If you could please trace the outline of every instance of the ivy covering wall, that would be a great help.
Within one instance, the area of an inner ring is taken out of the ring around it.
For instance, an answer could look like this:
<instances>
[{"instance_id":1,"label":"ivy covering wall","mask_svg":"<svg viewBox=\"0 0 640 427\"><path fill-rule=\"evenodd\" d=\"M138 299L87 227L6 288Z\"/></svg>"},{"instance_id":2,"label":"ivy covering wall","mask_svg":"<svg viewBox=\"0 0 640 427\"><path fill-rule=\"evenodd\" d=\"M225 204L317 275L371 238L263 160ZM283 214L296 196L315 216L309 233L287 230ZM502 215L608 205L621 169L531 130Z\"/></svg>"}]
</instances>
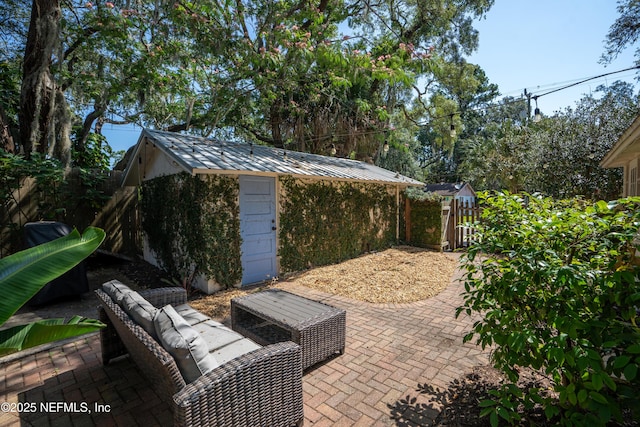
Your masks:
<instances>
[{"instance_id":1,"label":"ivy covering wall","mask_svg":"<svg viewBox=\"0 0 640 427\"><path fill-rule=\"evenodd\" d=\"M242 275L240 252L240 232L238 199L239 193L239 184L236 178L215 175L197 176L182 173L174 175L159 177L143 183L141 208L143 229L146 234L148 243L163 268L174 277L184 282L192 280L196 275L201 274L213 279L221 286L227 288L240 282Z\"/></svg>"},{"instance_id":2,"label":"ivy covering wall","mask_svg":"<svg viewBox=\"0 0 640 427\"><path fill-rule=\"evenodd\" d=\"M429 195L420 189L408 189L406 193L407 199L409 205L407 223L406 227L409 229L407 243L414 246L428 248L442 249L442 206L440 197Z\"/></svg>"},{"instance_id":3,"label":"ivy covering wall","mask_svg":"<svg viewBox=\"0 0 640 427\"><path fill-rule=\"evenodd\" d=\"M350 259L367 251L386 248L396 243L396 201L395 188L377 184L345 183L332 183L325 181L314 181L306 182L288 177L281 177L282 191L280 221L280 265L283 272L299 271L314 266L326 265Z\"/></svg>"}]
</instances>

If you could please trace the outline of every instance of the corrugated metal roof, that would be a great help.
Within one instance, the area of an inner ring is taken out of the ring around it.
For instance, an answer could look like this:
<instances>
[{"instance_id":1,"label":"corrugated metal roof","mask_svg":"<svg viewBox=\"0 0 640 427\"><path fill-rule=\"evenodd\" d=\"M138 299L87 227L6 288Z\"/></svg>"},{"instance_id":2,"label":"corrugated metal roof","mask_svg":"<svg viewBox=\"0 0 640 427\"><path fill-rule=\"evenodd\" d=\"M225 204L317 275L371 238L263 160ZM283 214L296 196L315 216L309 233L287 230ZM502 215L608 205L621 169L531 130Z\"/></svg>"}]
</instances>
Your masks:
<instances>
[{"instance_id":1,"label":"corrugated metal roof","mask_svg":"<svg viewBox=\"0 0 640 427\"><path fill-rule=\"evenodd\" d=\"M144 129L138 143L142 143L146 137L168 154L186 170L194 174L210 171L240 171L256 173L267 173L338 179L395 183L410 185L424 185L421 182L374 165L360 161L292 151L265 146L216 140L190 135Z\"/></svg>"},{"instance_id":2,"label":"corrugated metal roof","mask_svg":"<svg viewBox=\"0 0 640 427\"><path fill-rule=\"evenodd\" d=\"M438 184L429 184L425 185L424 190L426 192L432 192L444 196L451 196L457 194L467 183L440 183Z\"/></svg>"}]
</instances>

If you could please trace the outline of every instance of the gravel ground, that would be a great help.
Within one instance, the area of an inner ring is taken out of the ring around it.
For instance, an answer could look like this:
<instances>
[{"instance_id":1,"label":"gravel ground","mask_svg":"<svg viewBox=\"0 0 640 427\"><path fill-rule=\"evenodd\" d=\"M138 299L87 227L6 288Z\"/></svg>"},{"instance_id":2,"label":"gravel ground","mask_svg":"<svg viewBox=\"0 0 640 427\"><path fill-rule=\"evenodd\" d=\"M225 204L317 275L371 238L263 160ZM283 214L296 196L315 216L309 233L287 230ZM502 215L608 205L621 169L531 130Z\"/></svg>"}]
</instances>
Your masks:
<instances>
[{"instance_id":1,"label":"gravel ground","mask_svg":"<svg viewBox=\"0 0 640 427\"><path fill-rule=\"evenodd\" d=\"M301 285L328 293L340 295L352 299L373 303L407 303L426 299L435 296L448 286L452 276L458 266L458 258L452 255L406 246L400 246L380 252L372 253L334 265L316 268L295 276L290 279Z\"/></svg>"}]
</instances>

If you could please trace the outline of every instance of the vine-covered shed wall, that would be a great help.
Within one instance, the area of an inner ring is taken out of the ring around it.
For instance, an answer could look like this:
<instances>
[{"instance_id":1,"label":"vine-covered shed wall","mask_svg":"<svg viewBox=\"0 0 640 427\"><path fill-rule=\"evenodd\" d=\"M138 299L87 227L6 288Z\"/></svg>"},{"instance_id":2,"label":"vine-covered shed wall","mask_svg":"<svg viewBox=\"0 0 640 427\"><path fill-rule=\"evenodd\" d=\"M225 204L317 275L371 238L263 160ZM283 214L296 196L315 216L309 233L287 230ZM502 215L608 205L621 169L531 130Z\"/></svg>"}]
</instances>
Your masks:
<instances>
[{"instance_id":1,"label":"vine-covered shed wall","mask_svg":"<svg viewBox=\"0 0 640 427\"><path fill-rule=\"evenodd\" d=\"M262 280L272 279L275 275L338 262L357 256L367 251L383 249L397 243L403 229L404 189L410 186L423 186L420 182L363 162L280 150L271 147L235 144L164 132L144 130L125 174L124 185L140 185L142 189L141 211L146 259L167 270L184 285L192 283L209 294L219 289L248 283L258 277ZM263 275L246 275L248 268L258 268L271 262L267 257L252 263L246 259L268 247L272 240L274 246L272 263L276 267ZM248 254L246 242L255 239L255 253ZM260 191L269 187L274 188L266 193Z\"/></svg>"},{"instance_id":2,"label":"vine-covered shed wall","mask_svg":"<svg viewBox=\"0 0 640 427\"><path fill-rule=\"evenodd\" d=\"M279 250L280 262L283 272L298 271L309 267L337 263L354 257L368 251L386 248L396 243L398 239L398 212L400 200L394 186L372 183L362 183L300 180L289 177L281 177L282 191L280 222L280 241Z\"/></svg>"}]
</instances>

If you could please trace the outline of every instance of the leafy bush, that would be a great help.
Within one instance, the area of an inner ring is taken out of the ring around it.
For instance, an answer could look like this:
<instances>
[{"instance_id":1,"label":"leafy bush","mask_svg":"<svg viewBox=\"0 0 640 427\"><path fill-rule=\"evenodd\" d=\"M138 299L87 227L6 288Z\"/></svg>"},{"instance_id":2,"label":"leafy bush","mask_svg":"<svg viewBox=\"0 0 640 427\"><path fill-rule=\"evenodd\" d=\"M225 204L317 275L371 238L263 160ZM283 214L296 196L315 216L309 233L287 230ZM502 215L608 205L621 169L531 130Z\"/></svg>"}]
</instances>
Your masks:
<instances>
[{"instance_id":1,"label":"leafy bush","mask_svg":"<svg viewBox=\"0 0 640 427\"><path fill-rule=\"evenodd\" d=\"M497 425L500 417L511 423L519 422L523 409L542 404L547 418L562 425L605 425L613 421L621 421L625 413L640 416L640 374L640 329L637 324L640 306L639 265L634 240L640 224L640 198L590 204L580 200L556 201L531 195L521 196L500 193L492 196L483 195L484 208L478 243L471 247L463 261L466 270L464 303L456 312L482 316L464 341L475 338L482 347L493 347L492 360L495 366L505 372L511 382L495 392L495 398L481 402L483 415L490 415L491 425ZM553 386L553 391L536 389L522 390L515 387L519 367L528 367L547 374Z\"/></svg>"},{"instance_id":2,"label":"leafy bush","mask_svg":"<svg viewBox=\"0 0 640 427\"><path fill-rule=\"evenodd\" d=\"M432 192L425 192L422 188L418 187L408 187L405 192L407 198L413 201L426 201L441 202L443 198L436 193Z\"/></svg>"},{"instance_id":3,"label":"leafy bush","mask_svg":"<svg viewBox=\"0 0 640 427\"><path fill-rule=\"evenodd\" d=\"M69 235L38 245L0 259L0 290L2 294L0 301L0 327L49 282L73 268L98 248L105 238L105 232L100 228L88 227L82 236L75 228ZM79 336L106 327L103 323L97 320L75 316L67 321L63 319L47 319L0 330L0 356L2 356L29 348L67 338Z\"/></svg>"}]
</instances>

